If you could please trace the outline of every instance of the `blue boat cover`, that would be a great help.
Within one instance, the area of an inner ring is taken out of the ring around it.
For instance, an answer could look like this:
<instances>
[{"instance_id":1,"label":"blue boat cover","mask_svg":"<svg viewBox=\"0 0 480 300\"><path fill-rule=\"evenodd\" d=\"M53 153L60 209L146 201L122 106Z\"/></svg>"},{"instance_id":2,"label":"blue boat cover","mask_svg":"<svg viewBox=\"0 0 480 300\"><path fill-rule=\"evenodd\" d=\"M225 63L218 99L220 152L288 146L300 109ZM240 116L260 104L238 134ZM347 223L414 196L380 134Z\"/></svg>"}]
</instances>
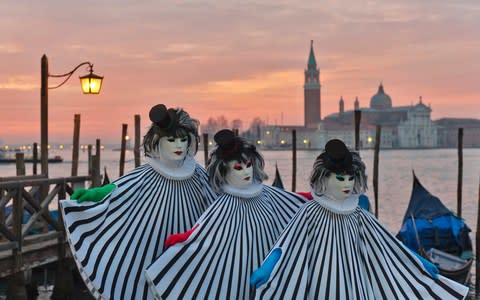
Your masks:
<instances>
[{"instance_id":1,"label":"blue boat cover","mask_svg":"<svg viewBox=\"0 0 480 300\"><path fill-rule=\"evenodd\" d=\"M435 248L447 252L459 255L464 251L472 251L471 241L469 236L470 228L465 224L463 219L459 218L447 208L443 204L439 198L429 193L421 184L414 173L414 178L413 187L409 205L404 217L402 226L397 236L406 245L413 250L419 252L419 246L417 240L420 240L423 250L427 251L431 248Z\"/></svg>"},{"instance_id":2,"label":"blue boat cover","mask_svg":"<svg viewBox=\"0 0 480 300\"><path fill-rule=\"evenodd\" d=\"M27 224L31 217L31 214L25 209L23 210L22 219L22 224ZM4 213L5 217L8 217L13 212L13 208L10 204L4 208ZM53 219L58 220L59 218L58 214L58 210L49 210L50 217L51 215ZM30 234L38 233L40 229L34 227L27 232ZM54 230L53 226L49 224L48 225L48 231L50 231Z\"/></svg>"}]
</instances>

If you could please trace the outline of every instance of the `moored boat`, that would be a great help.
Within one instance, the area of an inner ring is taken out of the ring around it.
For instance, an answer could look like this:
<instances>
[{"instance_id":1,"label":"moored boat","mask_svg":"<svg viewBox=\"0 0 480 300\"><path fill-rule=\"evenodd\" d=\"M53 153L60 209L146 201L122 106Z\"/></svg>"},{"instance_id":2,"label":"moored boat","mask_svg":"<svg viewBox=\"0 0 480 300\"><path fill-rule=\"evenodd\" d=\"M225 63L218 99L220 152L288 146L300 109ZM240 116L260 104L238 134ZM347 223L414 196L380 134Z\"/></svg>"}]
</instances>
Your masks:
<instances>
[{"instance_id":1,"label":"moored boat","mask_svg":"<svg viewBox=\"0 0 480 300\"><path fill-rule=\"evenodd\" d=\"M272 186L282 189L284 189L284 186L279 172L277 164L275 164L275 176L274 180L272 184Z\"/></svg>"},{"instance_id":2,"label":"moored boat","mask_svg":"<svg viewBox=\"0 0 480 300\"><path fill-rule=\"evenodd\" d=\"M465 224L464 220L458 217L443 204L439 198L431 194L420 182L413 172L413 186L409 204L403 220L403 224L397 236L405 245L436 264L441 274L462 284L467 284L470 277L470 271L473 260L472 243L469 233L472 230Z\"/></svg>"},{"instance_id":3,"label":"moored boat","mask_svg":"<svg viewBox=\"0 0 480 300\"><path fill-rule=\"evenodd\" d=\"M16 162L16 158L14 157L0 157L0 163L14 163ZM59 163L63 162L63 158L61 156L57 155L48 159L48 162L51 163ZM32 157L26 157L23 162L30 163L34 161ZM38 157L37 162L40 163L41 161L40 157L39 159Z\"/></svg>"}]
</instances>

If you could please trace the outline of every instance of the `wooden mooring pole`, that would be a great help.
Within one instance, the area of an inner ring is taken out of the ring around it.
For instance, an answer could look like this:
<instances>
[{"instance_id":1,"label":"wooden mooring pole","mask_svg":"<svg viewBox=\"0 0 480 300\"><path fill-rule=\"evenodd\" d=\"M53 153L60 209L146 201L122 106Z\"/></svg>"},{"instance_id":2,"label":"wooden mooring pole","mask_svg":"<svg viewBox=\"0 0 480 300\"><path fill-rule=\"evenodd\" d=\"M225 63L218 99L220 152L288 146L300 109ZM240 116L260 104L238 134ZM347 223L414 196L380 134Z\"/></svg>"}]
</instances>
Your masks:
<instances>
[{"instance_id":1,"label":"wooden mooring pole","mask_svg":"<svg viewBox=\"0 0 480 300\"><path fill-rule=\"evenodd\" d=\"M72 157L72 161L71 176L77 176L78 174L79 154L79 148L80 128L80 114L75 114L74 117L74 127L73 142Z\"/></svg>"},{"instance_id":2,"label":"wooden mooring pole","mask_svg":"<svg viewBox=\"0 0 480 300\"><path fill-rule=\"evenodd\" d=\"M361 116L361 112L360 110L356 110L354 111L355 123L355 150L358 152L360 149L360 126Z\"/></svg>"},{"instance_id":3,"label":"wooden mooring pole","mask_svg":"<svg viewBox=\"0 0 480 300\"><path fill-rule=\"evenodd\" d=\"M128 124L122 124L122 130L121 147L120 160L119 173L119 177L124 175L125 161L126 144L126 140Z\"/></svg>"},{"instance_id":4,"label":"wooden mooring pole","mask_svg":"<svg viewBox=\"0 0 480 300\"><path fill-rule=\"evenodd\" d=\"M93 164L95 175L93 179L94 183L95 181L95 186L101 186L101 174L100 170L101 162L101 141L100 139L96 139L96 150L95 159L93 162Z\"/></svg>"},{"instance_id":5,"label":"wooden mooring pole","mask_svg":"<svg viewBox=\"0 0 480 300\"><path fill-rule=\"evenodd\" d=\"M22 152L17 152L15 156L16 156L16 174L17 176L21 176L26 175L25 162L24 157L24 153Z\"/></svg>"},{"instance_id":6,"label":"wooden mooring pole","mask_svg":"<svg viewBox=\"0 0 480 300\"><path fill-rule=\"evenodd\" d=\"M22 193L21 189L18 188L15 196L13 199L13 209L12 213L13 217L13 232L17 243L17 247L13 249L13 259L14 273L9 277L8 282L6 294L7 294L7 299L12 299L27 300L27 292L25 286L25 279L23 270L20 269L23 263L22 259L22 248L23 244L22 225L23 204Z\"/></svg>"},{"instance_id":7,"label":"wooden mooring pole","mask_svg":"<svg viewBox=\"0 0 480 300\"><path fill-rule=\"evenodd\" d=\"M296 131L294 128L292 131L292 190L290 191L295 192L296 190L296 178L297 160L297 151L296 146L297 144Z\"/></svg>"},{"instance_id":8,"label":"wooden mooring pole","mask_svg":"<svg viewBox=\"0 0 480 300\"><path fill-rule=\"evenodd\" d=\"M376 128L375 149L374 153L373 184L374 191L375 211L375 217L378 218L378 171L379 159L379 155L381 140L381 126L377 124Z\"/></svg>"},{"instance_id":9,"label":"wooden mooring pole","mask_svg":"<svg viewBox=\"0 0 480 300\"><path fill-rule=\"evenodd\" d=\"M475 272L476 276L475 281L475 299L480 299L480 264L479 260L480 256L480 180L479 182L478 194L477 211L477 225L475 239L476 243L475 248Z\"/></svg>"},{"instance_id":10,"label":"wooden mooring pole","mask_svg":"<svg viewBox=\"0 0 480 300\"><path fill-rule=\"evenodd\" d=\"M90 177L93 173L93 169L92 156L92 148L93 148L91 144L89 144L87 148L88 162L88 174Z\"/></svg>"},{"instance_id":11,"label":"wooden mooring pole","mask_svg":"<svg viewBox=\"0 0 480 300\"><path fill-rule=\"evenodd\" d=\"M35 141L35 143L33 143L33 156L32 171L33 175L37 175L37 171L38 155L38 145Z\"/></svg>"},{"instance_id":12,"label":"wooden mooring pole","mask_svg":"<svg viewBox=\"0 0 480 300\"><path fill-rule=\"evenodd\" d=\"M73 271L74 267L73 265L72 258L68 259L66 253L67 253L65 231L64 227L61 227L61 233L58 237L58 259L56 269L54 289L53 290L50 299L54 300L67 299L76 299L74 284ZM60 185L60 189L58 193L58 199L66 199L65 181L64 184ZM58 211L62 210L60 204L58 201L57 206ZM63 224L62 217L59 213L59 220L61 224ZM97 154L94 159L98 159L101 157Z\"/></svg>"},{"instance_id":13,"label":"wooden mooring pole","mask_svg":"<svg viewBox=\"0 0 480 300\"><path fill-rule=\"evenodd\" d=\"M48 79L49 75L48 66L48 60L45 54L41 57L41 101L40 108L41 112L40 121L41 122L40 127L41 135L40 148L41 170L41 174L48 177Z\"/></svg>"},{"instance_id":14,"label":"wooden mooring pole","mask_svg":"<svg viewBox=\"0 0 480 300\"><path fill-rule=\"evenodd\" d=\"M141 162L140 157L140 148L141 132L140 134L141 119L140 115L136 114L134 117L135 125L134 123L135 128L134 147L134 156L135 168L139 166Z\"/></svg>"},{"instance_id":15,"label":"wooden mooring pole","mask_svg":"<svg viewBox=\"0 0 480 300\"><path fill-rule=\"evenodd\" d=\"M457 216L461 218L462 216L462 191L463 169L463 128L459 128L458 131L458 146L457 144L458 152L458 175L457 194Z\"/></svg>"},{"instance_id":16,"label":"wooden mooring pole","mask_svg":"<svg viewBox=\"0 0 480 300\"><path fill-rule=\"evenodd\" d=\"M205 169L208 165L208 133L203 133L203 139L204 155Z\"/></svg>"}]
</instances>

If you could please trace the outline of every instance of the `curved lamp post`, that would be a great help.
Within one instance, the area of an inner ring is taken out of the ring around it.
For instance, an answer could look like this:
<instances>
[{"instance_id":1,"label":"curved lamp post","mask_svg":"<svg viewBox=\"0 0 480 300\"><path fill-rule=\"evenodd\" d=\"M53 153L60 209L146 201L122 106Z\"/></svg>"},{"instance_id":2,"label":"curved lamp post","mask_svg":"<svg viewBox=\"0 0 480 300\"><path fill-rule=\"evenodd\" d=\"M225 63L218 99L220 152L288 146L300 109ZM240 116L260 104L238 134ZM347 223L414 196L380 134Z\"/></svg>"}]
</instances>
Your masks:
<instances>
[{"instance_id":1,"label":"curved lamp post","mask_svg":"<svg viewBox=\"0 0 480 300\"><path fill-rule=\"evenodd\" d=\"M41 171L42 175L46 175L48 178L48 89L55 89L60 87L66 83L77 69L87 64L89 68L89 74L79 77L80 79L82 90L84 94L99 94L101 88L103 77L93 73L93 64L87 61L79 64L74 69L67 73L58 75L49 74L48 67L48 59L44 53L41 60L41 148ZM48 87L48 77L65 78L63 82L53 87Z\"/></svg>"}]
</instances>

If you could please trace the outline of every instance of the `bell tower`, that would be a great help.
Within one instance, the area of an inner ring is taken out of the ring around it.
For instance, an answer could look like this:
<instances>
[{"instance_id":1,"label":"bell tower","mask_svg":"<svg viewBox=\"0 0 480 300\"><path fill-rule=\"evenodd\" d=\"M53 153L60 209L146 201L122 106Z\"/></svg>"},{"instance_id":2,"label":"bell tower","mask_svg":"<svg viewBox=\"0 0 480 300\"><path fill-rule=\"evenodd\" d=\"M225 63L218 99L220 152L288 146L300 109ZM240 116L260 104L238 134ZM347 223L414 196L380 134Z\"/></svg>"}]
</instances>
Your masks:
<instances>
[{"instance_id":1,"label":"bell tower","mask_svg":"<svg viewBox=\"0 0 480 300\"><path fill-rule=\"evenodd\" d=\"M304 126L308 128L316 128L321 119L321 101L320 90L321 88L319 78L319 70L316 61L313 48L313 40L311 40L311 44L307 67L305 71L304 96Z\"/></svg>"}]
</instances>

